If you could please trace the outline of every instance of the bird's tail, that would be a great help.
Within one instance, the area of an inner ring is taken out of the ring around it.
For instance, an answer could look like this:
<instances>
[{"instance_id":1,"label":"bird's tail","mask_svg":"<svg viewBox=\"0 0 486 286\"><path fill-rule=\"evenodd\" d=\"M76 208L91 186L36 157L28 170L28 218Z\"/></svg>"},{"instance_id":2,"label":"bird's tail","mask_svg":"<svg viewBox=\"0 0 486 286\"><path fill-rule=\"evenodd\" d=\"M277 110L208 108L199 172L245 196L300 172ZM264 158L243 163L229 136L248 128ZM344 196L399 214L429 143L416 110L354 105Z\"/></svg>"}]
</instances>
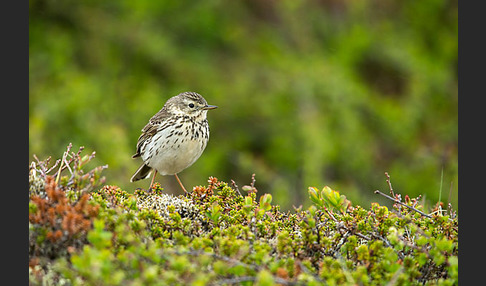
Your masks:
<instances>
[{"instance_id":1,"label":"bird's tail","mask_svg":"<svg viewBox=\"0 0 486 286\"><path fill-rule=\"evenodd\" d=\"M131 178L130 181L130 182L134 182L139 180L148 178L150 175L153 169L145 164L142 164Z\"/></svg>"}]
</instances>

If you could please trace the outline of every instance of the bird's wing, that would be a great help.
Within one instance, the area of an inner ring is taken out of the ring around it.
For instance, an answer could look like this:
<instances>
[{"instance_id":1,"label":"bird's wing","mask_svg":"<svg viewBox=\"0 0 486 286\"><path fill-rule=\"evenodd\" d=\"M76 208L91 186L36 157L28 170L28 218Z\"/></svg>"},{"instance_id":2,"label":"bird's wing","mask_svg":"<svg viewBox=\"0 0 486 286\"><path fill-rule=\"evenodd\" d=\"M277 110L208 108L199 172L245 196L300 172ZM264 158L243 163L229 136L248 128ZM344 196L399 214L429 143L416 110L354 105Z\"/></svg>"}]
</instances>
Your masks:
<instances>
[{"instance_id":1,"label":"bird's wing","mask_svg":"<svg viewBox=\"0 0 486 286\"><path fill-rule=\"evenodd\" d=\"M150 119L148 123L144 127L141 134L138 139L136 149L136 153L131 157L134 158L141 156L141 149L144 144L146 140L152 137L159 131L166 128L168 125L161 125L162 122L172 115L167 111L165 107L164 107Z\"/></svg>"}]
</instances>

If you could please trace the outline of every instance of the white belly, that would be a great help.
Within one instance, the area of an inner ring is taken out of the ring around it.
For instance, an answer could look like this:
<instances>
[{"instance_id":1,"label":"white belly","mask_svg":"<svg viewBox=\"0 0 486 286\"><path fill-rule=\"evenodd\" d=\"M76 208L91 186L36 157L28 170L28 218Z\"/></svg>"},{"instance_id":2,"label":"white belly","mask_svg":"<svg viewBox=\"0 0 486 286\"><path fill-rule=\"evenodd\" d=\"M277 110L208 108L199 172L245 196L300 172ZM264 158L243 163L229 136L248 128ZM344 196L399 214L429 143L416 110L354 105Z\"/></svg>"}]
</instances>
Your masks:
<instances>
[{"instance_id":1,"label":"white belly","mask_svg":"<svg viewBox=\"0 0 486 286\"><path fill-rule=\"evenodd\" d=\"M142 152L142 160L149 166L157 170L162 175L173 175L178 173L190 166L200 157L207 144L207 140L201 136L198 138L192 140L182 135L175 134L167 138L166 138L170 131L168 128L156 134L145 146L145 150L154 150L151 152ZM151 157L148 156L152 153Z\"/></svg>"}]
</instances>

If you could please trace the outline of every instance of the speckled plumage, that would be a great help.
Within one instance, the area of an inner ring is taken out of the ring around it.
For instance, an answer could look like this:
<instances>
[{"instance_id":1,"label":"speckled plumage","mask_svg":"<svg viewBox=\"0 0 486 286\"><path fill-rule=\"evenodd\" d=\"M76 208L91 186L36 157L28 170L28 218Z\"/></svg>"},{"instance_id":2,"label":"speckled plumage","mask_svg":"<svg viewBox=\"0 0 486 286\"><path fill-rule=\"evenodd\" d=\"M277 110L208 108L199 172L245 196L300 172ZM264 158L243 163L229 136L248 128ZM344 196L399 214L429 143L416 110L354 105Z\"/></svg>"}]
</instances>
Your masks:
<instances>
[{"instance_id":1,"label":"speckled plumage","mask_svg":"<svg viewBox=\"0 0 486 286\"><path fill-rule=\"evenodd\" d=\"M147 178L153 169L163 175L175 175L193 164L199 158L206 147L209 137L209 127L207 119L207 110L216 108L216 106L208 105L206 100L200 94L193 92L184 92L167 100L163 108L152 117L143 129L137 143L136 152L132 157L134 158L141 157L143 161L142 165L132 177L131 182Z\"/></svg>"}]
</instances>

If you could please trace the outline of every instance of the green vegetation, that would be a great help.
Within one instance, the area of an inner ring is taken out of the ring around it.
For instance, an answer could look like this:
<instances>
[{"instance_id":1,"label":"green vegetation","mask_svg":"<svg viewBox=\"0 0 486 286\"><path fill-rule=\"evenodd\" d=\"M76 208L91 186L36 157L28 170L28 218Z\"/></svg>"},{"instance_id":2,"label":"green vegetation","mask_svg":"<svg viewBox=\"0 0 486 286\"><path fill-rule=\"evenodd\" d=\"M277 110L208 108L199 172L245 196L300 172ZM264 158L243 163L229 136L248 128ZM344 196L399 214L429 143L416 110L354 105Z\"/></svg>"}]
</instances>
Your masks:
<instances>
[{"instance_id":1,"label":"green vegetation","mask_svg":"<svg viewBox=\"0 0 486 286\"><path fill-rule=\"evenodd\" d=\"M76 1L30 0L29 5L29 157L34 159L29 168L29 279L31 285L441 285L458 285L457 148L457 1L438 0L366 1L268 1L248 0L226 1ZM128 180L141 162L131 158L141 129L168 98L184 91L197 91L219 108L208 116L212 134L207 149L197 162L179 175L191 194L183 196L174 178L157 176L157 184L147 192L148 180L131 184ZM50 154L60 158L56 162L46 159Z\"/></svg>"},{"instance_id":2,"label":"green vegetation","mask_svg":"<svg viewBox=\"0 0 486 286\"><path fill-rule=\"evenodd\" d=\"M100 175L104 167L96 167L86 173L87 166L94 156L81 156L81 150L75 154L69 147L62 158L51 165L50 160L32 162L29 175L29 278L32 285L331 285L458 285L458 219L456 213L450 206L444 211L440 202L429 214L418 198L404 197L390 190L394 204L391 209L374 202L369 209L356 205L330 187L319 189L311 187L308 192L313 204L306 208L300 207L290 211L282 211L270 194L259 194L253 177L250 185L239 188L234 182L230 185L213 177L209 178L207 186L197 186L186 196L169 195L157 184L148 192L139 189L129 193L114 185L102 185L105 178Z\"/></svg>"},{"instance_id":3,"label":"green vegetation","mask_svg":"<svg viewBox=\"0 0 486 286\"><path fill-rule=\"evenodd\" d=\"M207 177L215 176L223 181L241 184L257 173L259 190L272 195L272 207L277 205L287 212L302 204L304 213L315 203L306 192L310 185L321 191L326 184L355 204L367 206L376 201L392 209L391 202L372 191L389 187L382 178L385 171L392 173L395 190L411 197L422 196L424 208L432 209L439 198L457 208L457 100L457 1L440 0L360 1L269 1L247 0L223 1L148 1L77 1L29 0L29 157L60 156L70 141L76 147L86 146L98 152L91 165L108 165L105 184L118 186L130 194L138 187L148 188L148 180L132 184L128 181L141 162L131 159L141 129L169 97L188 90L199 92L211 103L220 107L209 115L211 136L207 149L195 164L179 175L186 186L204 185ZM177 261L164 261L166 267L175 270L166 275L178 275L180 260L188 260L217 267L228 263L206 255L180 255ZM259 266L252 271L243 263L234 271L256 276L263 285L276 270ZM172 177L157 177L166 193L181 194ZM213 220L225 221L225 209L218 211L219 203L207 211L213 212ZM324 267L338 271L343 268L341 260L323 261ZM302 275L318 275L312 267L300 267ZM351 278L365 270L350 266ZM279 266L290 270L292 262L283 259ZM105 256L93 246L87 250L101 257ZM315 205L320 211L334 202ZM182 269L192 278L194 269ZM126 279L110 272L113 279ZM149 269L146 275L159 277ZM373 245L358 241L369 249ZM293 279L298 274L289 272Z\"/></svg>"}]
</instances>

